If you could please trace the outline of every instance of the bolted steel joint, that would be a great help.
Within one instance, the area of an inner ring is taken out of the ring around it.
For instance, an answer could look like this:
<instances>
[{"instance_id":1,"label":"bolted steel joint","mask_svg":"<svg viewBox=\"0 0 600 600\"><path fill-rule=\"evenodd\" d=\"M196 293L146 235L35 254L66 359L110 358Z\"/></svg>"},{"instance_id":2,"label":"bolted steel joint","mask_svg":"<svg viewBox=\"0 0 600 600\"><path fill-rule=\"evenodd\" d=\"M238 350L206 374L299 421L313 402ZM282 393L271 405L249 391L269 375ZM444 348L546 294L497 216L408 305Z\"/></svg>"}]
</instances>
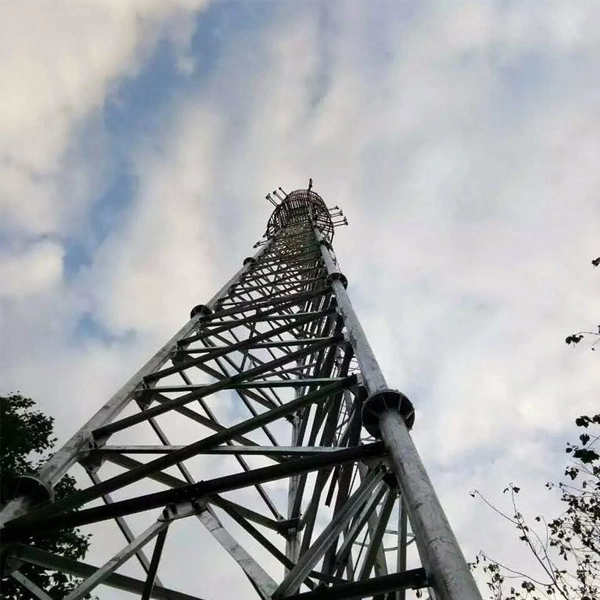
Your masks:
<instances>
[{"instance_id":1,"label":"bolted steel joint","mask_svg":"<svg viewBox=\"0 0 600 600\"><path fill-rule=\"evenodd\" d=\"M13 492L14 497L21 496L25 496L30 502L32 507L54 501L54 493L52 487L40 478L32 474L20 476L16 479L16 483Z\"/></svg>"},{"instance_id":2,"label":"bolted steel joint","mask_svg":"<svg viewBox=\"0 0 600 600\"><path fill-rule=\"evenodd\" d=\"M362 423L366 430L374 437L380 438L380 420L383 414L388 411L396 411L400 413L409 429L413 426L415 418L415 413L413 404L405 395L396 390L386 389L374 393L365 400L362 411Z\"/></svg>"},{"instance_id":3,"label":"bolted steel joint","mask_svg":"<svg viewBox=\"0 0 600 600\"><path fill-rule=\"evenodd\" d=\"M305 525L298 517L293 519L285 520L281 520L277 522L275 526L278 533L284 537L288 538L289 536L294 534L302 529Z\"/></svg>"},{"instance_id":4,"label":"bolted steel joint","mask_svg":"<svg viewBox=\"0 0 600 600\"><path fill-rule=\"evenodd\" d=\"M245 266L252 265L256 263L256 259L253 257L246 257L243 262L243 266Z\"/></svg>"},{"instance_id":5,"label":"bolted steel joint","mask_svg":"<svg viewBox=\"0 0 600 600\"><path fill-rule=\"evenodd\" d=\"M348 286L348 279L343 273L339 272L333 272L328 275L326 279L326 286L332 286L333 282L337 280L341 282L346 290Z\"/></svg>"},{"instance_id":6,"label":"bolted steel joint","mask_svg":"<svg viewBox=\"0 0 600 600\"><path fill-rule=\"evenodd\" d=\"M145 382L144 381L143 387L136 389L133 393L140 410L145 410L152 404L154 391L152 387ZM174 360L174 365L186 359L183 357Z\"/></svg>"},{"instance_id":7,"label":"bolted steel joint","mask_svg":"<svg viewBox=\"0 0 600 600\"><path fill-rule=\"evenodd\" d=\"M200 499L193 499L186 502L167 504L163 510L161 515L158 520L161 521L171 521L188 517L195 514L199 514L208 509L207 506L206 500Z\"/></svg>"},{"instance_id":8,"label":"bolted steel joint","mask_svg":"<svg viewBox=\"0 0 600 600\"><path fill-rule=\"evenodd\" d=\"M220 312L224 310L225 310L223 306L224 302L225 302L225 298L219 298L215 303L213 312Z\"/></svg>"},{"instance_id":9,"label":"bolted steel joint","mask_svg":"<svg viewBox=\"0 0 600 600\"><path fill-rule=\"evenodd\" d=\"M398 481L396 476L394 472L390 470L388 470L383 477L383 481L387 484L390 489L394 490L398 490L399 488Z\"/></svg>"},{"instance_id":10,"label":"bolted steel joint","mask_svg":"<svg viewBox=\"0 0 600 600\"><path fill-rule=\"evenodd\" d=\"M96 473L105 461L105 457L96 451L106 444L107 437L96 440L94 439L90 439L87 449L78 460L79 464L85 468L88 473Z\"/></svg>"},{"instance_id":11,"label":"bolted steel joint","mask_svg":"<svg viewBox=\"0 0 600 600\"><path fill-rule=\"evenodd\" d=\"M185 362L187 359L185 355L185 351L179 348L175 348L170 354L170 358L174 365L183 362Z\"/></svg>"},{"instance_id":12,"label":"bolted steel joint","mask_svg":"<svg viewBox=\"0 0 600 600\"><path fill-rule=\"evenodd\" d=\"M200 305L197 305L191 310L190 315L190 319L196 317L194 316L200 315L201 317L205 317L211 314L212 310L208 306L203 304L198 304Z\"/></svg>"}]
</instances>

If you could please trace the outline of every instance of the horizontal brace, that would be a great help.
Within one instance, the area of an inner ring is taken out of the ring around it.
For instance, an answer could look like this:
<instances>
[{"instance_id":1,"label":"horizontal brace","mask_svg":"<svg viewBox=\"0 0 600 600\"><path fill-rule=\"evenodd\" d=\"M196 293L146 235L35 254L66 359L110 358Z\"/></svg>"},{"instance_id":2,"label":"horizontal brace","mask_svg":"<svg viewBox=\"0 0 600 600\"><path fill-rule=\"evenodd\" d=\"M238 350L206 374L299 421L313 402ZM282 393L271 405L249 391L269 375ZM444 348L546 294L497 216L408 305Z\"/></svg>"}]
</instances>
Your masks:
<instances>
[{"instance_id":1,"label":"horizontal brace","mask_svg":"<svg viewBox=\"0 0 600 600\"><path fill-rule=\"evenodd\" d=\"M299 272L294 272L290 275L286 273L286 277L273 277L273 279L267 279L263 282L255 285L246 285L248 282L248 278L231 289L236 293L231 295L237 295L242 292L247 292L255 290L260 290L266 288L291 287L296 287L301 284L306 284L325 280L325 276L319 277L308 277L304 278ZM315 269L304 269L301 271L306 272Z\"/></svg>"},{"instance_id":2,"label":"horizontal brace","mask_svg":"<svg viewBox=\"0 0 600 600\"><path fill-rule=\"evenodd\" d=\"M306 261L299 261L296 265L285 266L282 268L280 264L278 267L267 272L257 273L256 281L266 280L276 282L282 281L284 282L296 278L308 278L318 275L325 270L324 262L311 260L306 265ZM252 280L249 276L241 281L245 283Z\"/></svg>"},{"instance_id":3,"label":"horizontal brace","mask_svg":"<svg viewBox=\"0 0 600 600\"><path fill-rule=\"evenodd\" d=\"M311 387L319 385L326 385L340 381L341 381L345 378L308 378L306 379L272 380L258 381L252 381L242 382L231 387L231 389L258 388L303 387Z\"/></svg>"},{"instance_id":4,"label":"horizontal brace","mask_svg":"<svg viewBox=\"0 0 600 600\"><path fill-rule=\"evenodd\" d=\"M252 310L261 310L268 307L273 307L277 310L298 305L308 300L322 296L327 290L304 291L293 294L286 294L283 296L277 296L271 295L267 297L262 296L255 299L245 300L234 304L229 308L225 308L224 301L232 296L226 296L221 303L221 307L215 315L219 317L242 313Z\"/></svg>"},{"instance_id":5,"label":"horizontal brace","mask_svg":"<svg viewBox=\"0 0 600 600\"><path fill-rule=\"evenodd\" d=\"M316 264L307 268L290 269L286 267L285 269L286 277L277 277L283 272L280 270L272 270L265 274L260 277L274 277L273 282L284 281L290 278L300 277L306 274L314 273L315 270L320 269L325 269L324 263ZM248 276L244 278L244 282L249 280L252 278ZM293 275L286 275L290 273Z\"/></svg>"},{"instance_id":6,"label":"horizontal brace","mask_svg":"<svg viewBox=\"0 0 600 600\"><path fill-rule=\"evenodd\" d=\"M287 227L285 230L280 230L275 233L272 237L274 241L271 247L272 248L282 244L289 244L289 241L299 237L303 240L301 241L307 240L309 241L315 238L309 234L310 230L306 227L298 231L293 231Z\"/></svg>"},{"instance_id":7,"label":"horizontal brace","mask_svg":"<svg viewBox=\"0 0 600 600\"><path fill-rule=\"evenodd\" d=\"M246 381L228 385L225 389L265 388L276 387L299 387L321 385L336 383L344 378L309 378L307 379L272 380L256 381ZM193 384L189 385L179 385L159 386L147 390L148 394L161 393L173 393L196 392L212 386L212 384Z\"/></svg>"},{"instance_id":8,"label":"horizontal brace","mask_svg":"<svg viewBox=\"0 0 600 600\"><path fill-rule=\"evenodd\" d=\"M298 318L297 322L283 325L270 331L256 335L231 345L230 351L245 347L245 345L258 341L263 341L290 330L296 328L300 325L310 323L319 318L327 316L336 310L330 307L325 309L315 316L308 318ZM223 328L196 334L179 340L179 347L184 346L208 337L214 336L222 332L230 331L231 327L223 327ZM239 326L253 323L256 319L282 308L278 306L257 316L250 317L239 320ZM146 380L151 380L152 376L156 377L156 373L147 376Z\"/></svg>"},{"instance_id":9,"label":"horizontal brace","mask_svg":"<svg viewBox=\"0 0 600 600\"><path fill-rule=\"evenodd\" d=\"M267 264L257 265L262 268L271 267L275 269L268 274L272 275L280 274L282 270L291 271L295 268L300 269L318 268L323 266L322 258L319 253L314 253L309 256L300 256L299 258L295 258L282 256L278 257L278 260ZM249 277L245 278L244 281L250 281L252 272ZM293 256L296 257L300 255L296 254Z\"/></svg>"},{"instance_id":10,"label":"horizontal brace","mask_svg":"<svg viewBox=\"0 0 600 600\"><path fill-rule=\"evenodd\" d=\"M260 268L266 266L272 266L283 265L287 268L291 266L305 262L309 260L316 260L320 263L321 257L320 249L315 251L311 251L303 254L296 252L292 253L294 257L300 257L293 260L286 260L284 255L280 255L276 260L258 260L256 264L256 268ZM268 257L263 255L265 259ZM274 253L268 256L271 256L276 253Z\"/></svg>"},{"instance_id":11,"label":"horizontal brace","mask_svg":"<svg viewBox=\"0 0 600 600\"><path fill-rule=\"evenodd\" d=\"M264 306L268 306L285 301L295 296L295 294L290 294L286 292L285 295L277 296L272 296L269 292L258 297L236 300L232 297L228 297L220 303L222 310L218 315L235 314L244 313L251 310L256 310ZM331 289L322 288L321 289L299 292L298 295L302 295L308 298L307 300L302 300L302 302L308 302L313 295L316 298L327 295L332 295Z\"/></svg>"},{"instance_id":12,"label":"horizontal brace","mask_svg":"<svg viewBox=\"0 0 600 600\"><path fill-rule=\"evenodd\" d=\"M252 277L257 278L268 276L276 276L281 274L283 270L293 272L293 269L313 268L322 266L322 257L315 253L310 256L301 256L297 254L286 253L286 256L280 254L274 261L261 263L257 263L255 269L249 272L243 281L253 280Z\"/></svg>"},{"instance_id":13,"label":"horizontal brace","mask_svg":"<svg viewBox=\"0 0 600 600\"><path fill-rule=\"evenodd\" d=\"M321 311L317 311L315 312L292 313L276 316L268 316L256 318L252 318L247 322L258 323L263 323L283 321L287 322L294 319L298 319L306 317L318 317L323 316ZM228 325L235 326L239 325L240 321L236 319L237 320L225 320L208 322L204 324L204 329L213 326L224 326ZM210 334L210 330L208 328L206 333Z\"/></svg>"},{"instance_id":14,"label":"horizontal brace","mask_svg":"<svg viewBox=\"0 0 600 600\"><path fill-rule=\"evenodd\" d=\"M306 285L320 281L325 284L326 274L322 276L303 279L295 274L284 278L277 278L272 280L268 280L261 284L249 286L245 285L246 281L235 286L230 293L226 297L238 296L244 293L248 293L254 291L262 291L266 289L275 289L280 290L285 294L290 288L294 289L304 285Z\"/></svg>"},{"instance_id":15,"label":"horizontal brace","mask_svg":"<svg viewBox=\"0 0 600 600\"><path fill-rule=\"evenodd\" d=\"M311 343L328 340L328 337L314 337L316 338L295 339L291 339L287 341L267 342L258 342L254 344L249 344L245 346L245 350L267 348L290 347L307 345ZM191 355L212 352L216 350L224 350L231 351L231 346L212 346L210 347L194 349L177 350L179 352Z\"/></svg>"},{"instance_id":16,"label":"horizontal brace","mask_svg":"<svg viewBox=\"0 0 600 600\"><path fill-rule=\"evenodd\" d=\"M72 559L50 553L34 547L19 544L11 549L11 558L48 569L84 578L90 577L97 572L98 567ZM128 576L113 573L109 575L102 581L102 585L107 585L116 589L141 595L144 588L145 582L136 579ZM159 600L202 600L201 598L159 586L155 584L150 597Z\"/></svg>"},{"instance_id":17,"label":"horizontal brace","mask_svg":"<svg viewBox=\"0 0 600 600\"><path fill-rule=\"evenodd\" d=\"M286 597L289 600L348 600L364 598L386 593L410 589L421 589L428 585L426 574L423 568L419 568L375 578L340 584Z\"/></svg>"},{"instance_id":18,"label":"horizontal brace","mask_svg":"<svg viewBox=\"0 0 600 600\"><path fill-rule=\"evenodd\" d=\"M163 507L169 504L195 500L214 495L313 471L347 463L379 458L387 454L382 443L369 444L292 460L279 464L217 478L182 487L140 496L111 504L73 512L69 512L42 518L36 518L35 511L6 524L3 533L3 542L7 543L16 542L33 535L38 535L51 531L75 527Z\"/></svg>"},{"instance_id":19,"label":"horizontal brace","mask_svg":"<svg viewBox=\"0 0 600 600\"><path fill-rule=\"evenodd\" d=\"M311 447L295 446L243 446L233 445L231 446L220 446L211 448L198 453L201 454L235 454L269 456L296 456L309 455L318 453L335 451L341 449L340 447L310 446ZM100 455L109 454L165 454L185 448L187 446L181 445L138 445L134 446L122 445L107 445L92 451Z\"/></svg>"},{"instance_id":20,"label":"horizontal brace","mask_svg":"<svg viewBox=\"0 0 600 600\"><path fill-rule=\"evenodd\" d=\"M202 390L195 391L180 397L166 400L159 406L149 408L140 413L127 417L99 428L92 432L96 439L101 439L138 423L144 422L151 418L168 412L176 407L180 407L193 401L219 391L230 389L233 385L275 369L296 359L309 355L323 347L343 340L343 336L339 335L331 337L329 341L316 343L311 347L304 348L262 365L248 370L215 383L206 385ZM154 388L150 388L147 393L152 394Z\"/></svg>"}]
</instances>

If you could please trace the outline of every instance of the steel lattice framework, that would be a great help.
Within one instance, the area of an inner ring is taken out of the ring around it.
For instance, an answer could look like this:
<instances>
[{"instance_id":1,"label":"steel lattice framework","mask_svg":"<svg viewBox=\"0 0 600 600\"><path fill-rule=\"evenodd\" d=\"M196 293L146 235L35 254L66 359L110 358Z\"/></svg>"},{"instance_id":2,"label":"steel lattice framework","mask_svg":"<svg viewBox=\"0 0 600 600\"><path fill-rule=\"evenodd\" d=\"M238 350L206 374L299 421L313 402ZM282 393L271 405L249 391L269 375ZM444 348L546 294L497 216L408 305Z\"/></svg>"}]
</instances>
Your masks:
<instances>
[{"instance_id":1,"label":"steel lattice framework","mask_svg":"<svg viewBox=\"0 0 600 600\"><path fill-rule=\"evenodd\" d=\"M18 569L29 563L82 578L66 600L85 598L100 584L136 594L143 599L194 600L204 598L200 565L184 587L196 592L185 594L160 566L166 552L185 552L185 548L170 546L167 532L181 520L199 522L242 570L260 599L406 598L407 590L425 588L432 598L443 600L476 600L479 594L409 433L415 417L412 404L403 394L388 387L348 297L346 277L341 273L331 245L335 226L347 223L338 208L328 209L310 183L308 189L266 196L275 207L259 249L210 301L193 309L190 320L34 475L21 478L18 495L2 510L3 571L41 600L50 598ZM57 529L117 522L123 544L99 567L36 549L35 537ZM66 472L82 465L92 484L68 497L53 501L52 488ZM121 567L130 560L139 562L145 576L137 578L122 574ZM187 439L174 427L176 439L167 431L173 418L186 423ZM145 516L148 527L136 534L131 518ZM148 443L142 429L153 434L154 443ZM225 585L220 598L230 598ZM188 524L189 536L198 524Z\"/></svg>"}]
</instances>

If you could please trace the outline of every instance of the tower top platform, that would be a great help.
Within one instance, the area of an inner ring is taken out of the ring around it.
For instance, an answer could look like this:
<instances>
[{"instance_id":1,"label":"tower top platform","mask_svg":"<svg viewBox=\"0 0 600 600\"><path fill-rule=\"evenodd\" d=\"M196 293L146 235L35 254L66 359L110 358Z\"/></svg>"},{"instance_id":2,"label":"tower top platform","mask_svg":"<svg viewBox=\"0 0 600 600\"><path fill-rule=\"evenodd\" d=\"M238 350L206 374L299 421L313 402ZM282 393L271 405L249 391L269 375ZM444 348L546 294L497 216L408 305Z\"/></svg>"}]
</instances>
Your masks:
<instances>
[{"instance_id":1,"label":"tower top platform","mask_svg":"<svg viewBox=\"0 0 600 600\"><path fill-rule=\"evenodd\" d=\"M334 232L334 225L329 210L321 196L310 189L298 189L288 194L274 210L267 224L266 237L271 238L279 231L287 227L309 221L315 221L326 241L331 242Z\"/></svg>"}]
</instances>

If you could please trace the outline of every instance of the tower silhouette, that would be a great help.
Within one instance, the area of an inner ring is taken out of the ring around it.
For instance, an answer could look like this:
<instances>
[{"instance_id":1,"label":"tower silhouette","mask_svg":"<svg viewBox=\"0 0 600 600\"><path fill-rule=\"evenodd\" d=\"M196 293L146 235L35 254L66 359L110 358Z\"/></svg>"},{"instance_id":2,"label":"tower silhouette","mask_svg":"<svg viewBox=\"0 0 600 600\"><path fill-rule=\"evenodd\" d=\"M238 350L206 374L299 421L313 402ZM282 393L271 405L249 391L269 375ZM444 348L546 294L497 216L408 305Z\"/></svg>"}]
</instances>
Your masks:
<instances>
[{"instance_id":1,"label":"tower silhouette","mask_svg":"<svg viewBox=\"0 0 600 600\"><path fill-rule=\"evenodd\" d=\"M222 547L243 573L259 598L308 600L362 598L404 600L409 590L425 589L424 594L440 600L475 600L481 598L409 433L414 421L413 404L400 392L389 388L347 294L347 279L340 270L331 245L336 227L348 223L339 208L328 209L310 182L308 188L287 194L280 188L266 197L275 207L257 251L212 299L193 308L189 320L37 473L20 479L16 497L3 508L1 536L4 574L14 578L35 597L46 600L50 597L19 570L28 564L82 578L67 600L86 598L100 584L147 598L174 600L218 599L204 590L202 571L208 569L215 548ZM97 566L36 548L35 540L51 531L94 525L92 544L104 542L98 530L117 524L123 544L110 547L110 558ZM167 554L186 554L186 545L166 537L169 530L183 527L190 540L203 525L209 537L195 572L173 582L164 566ZM92 484L56 501L51 490L64 474L77 465L85 470ZM137 562L140 577L123 574L122 566ZM225 581L219 598L231 598Z\"/></svg>"}]
</instances>

